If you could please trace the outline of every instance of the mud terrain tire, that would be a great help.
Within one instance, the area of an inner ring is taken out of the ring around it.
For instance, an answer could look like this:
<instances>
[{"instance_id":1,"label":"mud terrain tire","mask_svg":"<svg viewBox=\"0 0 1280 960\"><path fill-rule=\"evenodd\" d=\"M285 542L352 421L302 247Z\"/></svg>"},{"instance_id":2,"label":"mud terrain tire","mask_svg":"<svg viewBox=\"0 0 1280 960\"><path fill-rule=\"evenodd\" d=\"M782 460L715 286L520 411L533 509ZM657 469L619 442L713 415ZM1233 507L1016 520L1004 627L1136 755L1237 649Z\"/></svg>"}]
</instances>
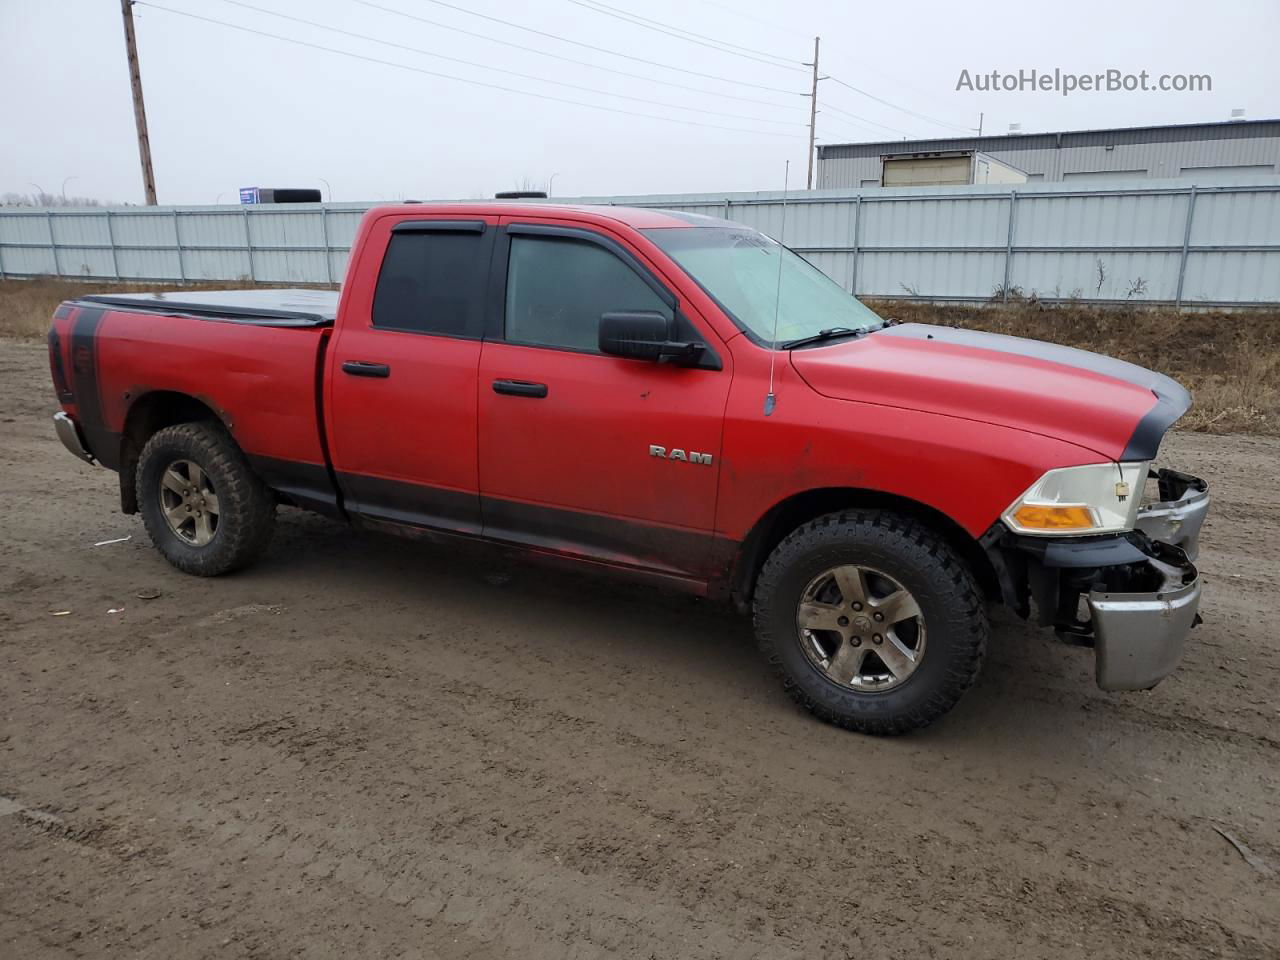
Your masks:
<instances>
[{"instance_id":1,"label":"mud terrain tire","mask_svg":"<svg viewBox=\"0 0 1280 960\"><path fill-rule=\"evenodd\" d=\"M926 726L948 712L978 677L990 629L981 593L970 569L943 539L914 518L877 510L850 510L822 516L797 528L779 543L765 562L754 593L754 624L759 645L794 700L823 720L862 733L893 736ZM890 652L887 624L870 622L870 612L896 595L894 588L907 592L905 609L919 611L903 628L921 648L916 661L905 644ZM849 659L838 671L836 657L841 649L873 666L869 677L848 674ZM854 612L838 583L839 576L853 585L849 596L858 595L857 581L875 584ZM894 654L905 680L866 652ZM824 598L812 593L824 576L831 576ZM833 630L808 630L804 623L830 625Z\"/></svg>"},{"instance_id":2,"label":"mud terrain tire","mask_svg":"<svg viewBox=\"0 0 1280 960\"><path fill-rule=\"evenodd\" d=\"M215 576L241 569L255 560L267 546L274 528L275 496L254 473L246 458L222 425L210 422L192 422L160 429L148 440L140 456L136 480L136 494L145 527L156 548L176 569L198 576ZM201 527L188 517L195 511L201 511ZM163 489L162 480L168 475L171 489Z\"/></svg>"}]
</instances>

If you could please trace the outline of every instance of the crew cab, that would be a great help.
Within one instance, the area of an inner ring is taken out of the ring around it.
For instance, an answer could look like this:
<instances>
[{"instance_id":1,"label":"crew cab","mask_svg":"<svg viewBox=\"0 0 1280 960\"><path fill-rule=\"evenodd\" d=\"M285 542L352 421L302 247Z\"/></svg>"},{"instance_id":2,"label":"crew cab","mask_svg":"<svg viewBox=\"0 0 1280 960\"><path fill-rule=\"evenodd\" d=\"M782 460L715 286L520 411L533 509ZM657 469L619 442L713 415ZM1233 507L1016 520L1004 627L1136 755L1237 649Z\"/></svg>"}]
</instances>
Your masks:
<instances>
[{"instance_id":1,"label":"crew cab","mask_svg":"<svg viewBox=\"0 0 1280 960\"><path fill-rule=\"evenodd\" d=\"M59 306L48 339L60 438L76 456L118 472L122 511L140 514L155 547L179 570L208 577L246 567L268 544L278 503L309 509L361 528L479 541L661 583L751 609L758 643L795 700L823 719L867 733L899 733L946 714L977 676L988 640L988 604L1001 603L1095 652L1097 683L1106 690L1149 689L1175 668L1199 607L1201 584L1193 561L1209 495L1201 479L1153 466L1163 434L1191 403L1187 391L1165 376L1116 360L1055 345L949 327L886 322L798 255L767 236L732 222L674 212L606 207L489 203L380 206L364 216L340 294L308 290L89 295Z\"/></svg>"}]
</instances>

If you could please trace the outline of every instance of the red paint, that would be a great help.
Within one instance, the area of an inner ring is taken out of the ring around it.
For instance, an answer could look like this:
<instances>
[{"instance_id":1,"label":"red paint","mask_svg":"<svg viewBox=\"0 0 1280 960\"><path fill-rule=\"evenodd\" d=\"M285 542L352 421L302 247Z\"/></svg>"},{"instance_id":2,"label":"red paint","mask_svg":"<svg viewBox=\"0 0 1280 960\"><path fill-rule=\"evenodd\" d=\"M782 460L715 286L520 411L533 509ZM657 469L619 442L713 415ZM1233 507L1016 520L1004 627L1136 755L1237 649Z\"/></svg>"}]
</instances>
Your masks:
<instances>
[{"instance_id":1,"label":"red paint","mask_svg":"<svg viewBox=\"0 0 1280 960\"><path fill-rule=\"evenodd\" d=\"M1109 459L1119 458L1132 432L1137 418L1154 404L1151 390L1080 368L1017 354L917 339L872 336L816 350L794 351L791 360L806 382L822 395L850 401L932 412L978 422L995 422L1032 433L1044 434L1091 449Z\"/></svg>"},{"instance_id":2,"label":"red paint","mask_svg":"<svg viewBox=\"0 0 1280 960\"><path fill-rule=\"evenodd\" d=\"M542 549L621 565L710 577L710 556L665 556L649 541L628 551L594 546L574 533L576 515L646 530L701 534L740 542L773 506L793 495L824 488L860 488L904 497L939 510L976 538L1045 470L1118 457L1155 398L1143 387L1053 362L978 348L873 334L857 340L777 356L775 413L763 416L771 352L749 340L704 292L639 231L650 228L687 229L688 223L660 212L605 208L460 204L380 207L365 216L353 249L321 385L329 452L336 471L564 512L565 535L539 540ZM688 369L594 354L374 330L369 319L378 270L394 223L429 218L484 218L492 230L509 221L567 224L603 233L632 252L676 294L684 313L722 360L721 370ZM105 427L119 434L131 404L150 390L174 391L203 399L221 415L247 453L313 464L326 462L316 415L316 368L323 330L264 327L112 310L99 326L97 361ZM391 363L395 374L388 380L354 378L337 372L347 359ZM503 378L548 384L542 401L495 394L491 382ZM653 444L713 455L709 466L651 456ZM54 321L69 364L71 318Z\"/></svg>"},{"instance_id":3,"label":"red paint","mask_svg":"<svg viewBox=\"0 0 1280 960\"><path fill-rule=\"evenodd\" d=\"M691 303L683 308L725 361L723 371L706 371L616 357L491 342L484 343L479 372L479 442L480 490L486 496L601 514L681 530L709 532L715 513L723 413L732 380L732 358L718 334ZM595 228L622 245L672 288L680 278L679 272L665 268L651 255L652 247L618 222L595 222ZM538 401L496 394L490 386L497 379L528 380L548 384L548 397ZM712 466L667 461L650 455L651 443L712 454ZM538 216L503 217L505 222L581 225L563 216L548 217L541 209ZM682 223L662 214L631 211L641 223ZM687 558L686 570L704 569L708 558Z\"/></svg>"},{"instance_id":4,"label":"red paint","mask_svg":"<svg viewBox=\"0 0 1280 960\"><path fill-rule=\"evenodd\" d=\"M162 390L185 394L203 401L221 415L245 452L315 464L323 464L314 392L316 354L323 331L318 329L289 329L214 322L188 317L166 317L110 309L102 319L97 338L97 365L105 426L114 433L122 433L128 409L149 391ZM59 333L69 342L69 321Z\"/></svg>"},{"instance_id":5,"label":"red paint","mask_svg":"<svg viewBox=\"0 0 1280 960\"><path fill-rule=\"evenodd\" d=\"M476 372L480 356L481 342L374 329L371 320L376 277L394 225L405 217L375 213L366 218L352 256L328 360L324 392L331 454L336 470L472 493L477 491ZM351 377L340 373L341 363L350 360L386 363L394 368L394 375L386 380ZM470 217L496 227L498 217ZM431 219L429 211L415 213L413 219Z\"/></svg>"}]
</instances>

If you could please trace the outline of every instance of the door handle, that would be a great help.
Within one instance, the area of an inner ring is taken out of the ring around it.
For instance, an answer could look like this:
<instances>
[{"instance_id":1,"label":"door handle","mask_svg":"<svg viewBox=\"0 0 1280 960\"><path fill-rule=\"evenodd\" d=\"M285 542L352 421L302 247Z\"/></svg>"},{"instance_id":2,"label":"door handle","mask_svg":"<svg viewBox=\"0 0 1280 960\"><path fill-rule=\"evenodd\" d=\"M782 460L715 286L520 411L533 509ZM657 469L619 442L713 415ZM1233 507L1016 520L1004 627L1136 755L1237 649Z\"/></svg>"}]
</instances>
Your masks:
<instances>
[{"instance_id":1,"label":"door handle","mask_svg":"<svg viewBox=\"0 0 1280 960\"><path fill-rule=\"evenodd\" d=\"M492 385L495 393L508 395L538 398L545 398L548 394L548 388L546 384L510 379L500 379L494 381Z\"/></svg>"},{"instance_id":2,"label":"door handle","mask_svg":"<svg viewBox=\"0 0 1280 960\"><path fill-rule=\"evenodd\" d=\"M390 374L390 368L388 364L359 361L347 361L342 363L341 369L345 373L355 376L378 378L387 378Z\"/></svg>"}]
</instances>

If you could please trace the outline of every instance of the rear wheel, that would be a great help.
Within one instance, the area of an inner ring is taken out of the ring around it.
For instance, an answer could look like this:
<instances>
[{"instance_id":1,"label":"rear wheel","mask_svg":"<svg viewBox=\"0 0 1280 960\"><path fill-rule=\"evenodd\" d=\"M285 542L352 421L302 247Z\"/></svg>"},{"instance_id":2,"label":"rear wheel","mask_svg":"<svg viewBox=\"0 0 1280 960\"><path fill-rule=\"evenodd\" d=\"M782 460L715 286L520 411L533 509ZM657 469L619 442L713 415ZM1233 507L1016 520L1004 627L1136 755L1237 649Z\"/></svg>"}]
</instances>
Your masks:
<instances>
[{"instance_id":1,"label":"rear wheel","mask_svg":"<svg viewBox=\"0 0 1280 960\"><path fill-rule=\"evenodd\" d=\"M779 673L791 697L823 720L865 733L896 734L925 726L949 711L978 676L989 628L978 587L969 569L945 541L914 519L878 511L851 511L823 516L791 532L770 555L761 573L755 593L755 627L760 646Z\"/></svg>"},{"instance_id":2,"label":"rear wheel","mask_svg":"<svg viewBox=\"0 0 1280 960\"><path fill-rule=\"evenodd\" d=\"M273 530L275 502L271 491L256 477L240 449L221 426L212 423L187 423L159 430L146 444L140 456L136 480L136 494L146 529L157 549L179 570L201 576L214 576L232 571L253 562L266 546Z\"/></svg>"}]
</instances>

